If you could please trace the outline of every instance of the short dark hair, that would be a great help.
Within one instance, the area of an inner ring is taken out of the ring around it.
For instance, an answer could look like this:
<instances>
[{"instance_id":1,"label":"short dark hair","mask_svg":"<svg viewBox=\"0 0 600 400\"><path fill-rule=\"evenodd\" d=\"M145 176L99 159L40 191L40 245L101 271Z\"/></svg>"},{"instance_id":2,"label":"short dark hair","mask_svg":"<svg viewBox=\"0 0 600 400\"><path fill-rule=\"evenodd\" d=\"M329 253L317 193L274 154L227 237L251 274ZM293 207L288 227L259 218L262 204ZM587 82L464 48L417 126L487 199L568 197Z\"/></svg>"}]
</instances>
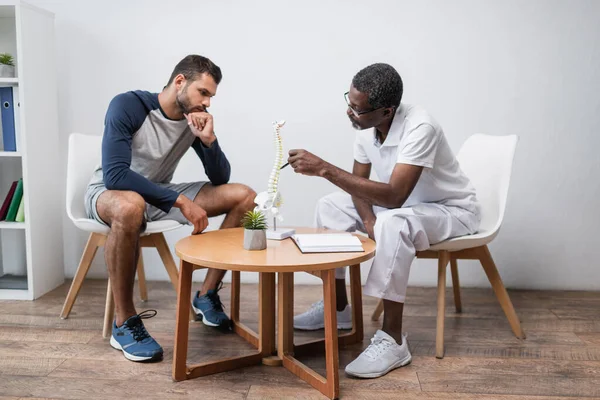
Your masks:
<instances>
[{"instance_id":1,"label":"short dark hair","mask_svg":"<svg viewBox=\"0 0 600 400\"><path fill-rule=\"evenodd\" d=\"M222 78L221 69L208 58L198 55L189 55L184 58L176 65L168 82L167 86L171 84L177 75L183 74L187 80L193 80L197 79L197 76L207 72L214 80L218 85Z\"/></svg>"},{"instance_id":2,"label":"short dark hair","mask_svg":"<svg viewBox=\"0 0 600 400\"><path fill-rule=\"evenodd\" d=\"M378 63L367 66L357 73L352 80L352 85L359 91L368 95L368 102L374 109L391 107L398 108L402 99L403 91L403 82L398 72L390 65L383 63Z\"/></svg>"}]
</instances>

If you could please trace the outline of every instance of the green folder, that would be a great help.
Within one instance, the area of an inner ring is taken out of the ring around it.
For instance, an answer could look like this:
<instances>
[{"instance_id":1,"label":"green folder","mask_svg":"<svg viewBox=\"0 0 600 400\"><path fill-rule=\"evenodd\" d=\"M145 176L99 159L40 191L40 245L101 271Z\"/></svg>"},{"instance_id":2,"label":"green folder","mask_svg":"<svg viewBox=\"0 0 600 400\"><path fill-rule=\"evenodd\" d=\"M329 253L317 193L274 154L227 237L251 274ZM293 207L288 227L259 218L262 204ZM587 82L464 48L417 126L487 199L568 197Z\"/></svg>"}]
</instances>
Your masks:
<instances>
[{"instance_id":1,"label":"green folder","mask_svg":"<svg viewBox=\"0 0 600 400\"><path fill-rule=\"evenodd\" d=\"M15 219L16 222L24 222L24 196L22 196L20 204Z\"/></svg>"},{"instance_id":2,"label":"green folder","mask_svg":"<svg viewBox=\"0 0 600 400\"><path fill-rule=\"evenodd\" d=\"M19 179L15 192L10 204L6 219L7 222L15 222L15 220L21 200L23 196L23 180Z\"/></svg>"}]
</instances>

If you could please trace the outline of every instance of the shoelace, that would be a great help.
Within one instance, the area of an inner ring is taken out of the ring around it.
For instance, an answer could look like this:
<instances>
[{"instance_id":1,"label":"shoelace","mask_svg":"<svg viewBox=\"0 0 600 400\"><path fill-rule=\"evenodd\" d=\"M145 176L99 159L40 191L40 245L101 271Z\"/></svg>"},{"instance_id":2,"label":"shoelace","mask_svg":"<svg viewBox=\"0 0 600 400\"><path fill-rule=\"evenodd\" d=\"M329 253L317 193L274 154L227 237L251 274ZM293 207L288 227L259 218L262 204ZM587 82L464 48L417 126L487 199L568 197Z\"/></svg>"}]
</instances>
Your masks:
<instances>
[{"instance_id":1,"label":"shoelace","mask_svg":"<svg viewBox=\"0 0 600 400\"><path fill-rule=\"evenodd\" d=\"M223 285L223 282L220 282L219 286L212 293L208 293L207 296L212 306L216 311L223 312L224 310L224 306L220 299L218 295L218 292L222 289Z\"/></svg>"},{"instance_id":2,"label":"shoelace","mask_svg":"<svg viewBox=\"0 0 600 400\"><path fill-rule=\"evenodd\" d=\"M372 359L376 359L390 347L393 344L387 340L383 338L379 338L373 337L370 344L365 351L365 355Z\"/></svg>"},{"instance_id":3,"label":"shoelace","mask_svg":"<svg viewBox=\"0 0 600 400\"><path fill-rule=\"evenodd\" d=\"M148 319L153 317L157 315L157 310L146 310L136 315L138 318L133 319L133 323L127 328L131 329L134 340L140 342L146 339L151 337L147 331L141 319Z\"/></svg>"}]
</instances>

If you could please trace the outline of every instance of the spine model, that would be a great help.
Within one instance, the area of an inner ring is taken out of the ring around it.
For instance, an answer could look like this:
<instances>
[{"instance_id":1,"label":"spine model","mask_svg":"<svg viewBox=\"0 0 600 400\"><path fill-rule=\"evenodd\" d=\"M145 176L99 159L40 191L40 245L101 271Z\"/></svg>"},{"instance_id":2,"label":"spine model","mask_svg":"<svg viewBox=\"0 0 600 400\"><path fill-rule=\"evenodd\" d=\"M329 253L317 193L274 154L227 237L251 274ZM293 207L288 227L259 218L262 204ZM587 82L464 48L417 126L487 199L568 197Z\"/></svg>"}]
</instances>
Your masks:
<instances>
[{"instance_id":1,"label":"spine model","mask_svg":"<svg viewBox=\"0 0 600 400\"><path fill-rule=\"evenodd\" d=\"M254 201L256 204L255 211L260 211L264 214L268 221L272 221L272 225L267 230L267 239L282 240L291 236L296 232L291 228L284 228L278 229L277 226L278 221L284 221L279 209L283 203L281 195L278 185L279 184L280 170L284 161L283 147L281 133L281 129L286 122L283 120L278 122L273 122L273 137L275 148L275 158L272 170L269 178L267 190L262 192L258 193Z\"/></svg>"},{"instance_id":2,"label":"spine model","mask_svg":"<svg viewBox=\"0 0 600 400\"><path fill-rule=\"evenodd\" d=\"M285 122L284 120L273 123L274 138L275 150L275 158L273 168L270 175L268 185L268 192L271 197L274 201L274 206L279 207L280 200L275 198L274 198L278 192L278 186L280 173L280 169L283 164L283 148L281 134L281 128L284 126Z\"/></svg>"}]
</instances>

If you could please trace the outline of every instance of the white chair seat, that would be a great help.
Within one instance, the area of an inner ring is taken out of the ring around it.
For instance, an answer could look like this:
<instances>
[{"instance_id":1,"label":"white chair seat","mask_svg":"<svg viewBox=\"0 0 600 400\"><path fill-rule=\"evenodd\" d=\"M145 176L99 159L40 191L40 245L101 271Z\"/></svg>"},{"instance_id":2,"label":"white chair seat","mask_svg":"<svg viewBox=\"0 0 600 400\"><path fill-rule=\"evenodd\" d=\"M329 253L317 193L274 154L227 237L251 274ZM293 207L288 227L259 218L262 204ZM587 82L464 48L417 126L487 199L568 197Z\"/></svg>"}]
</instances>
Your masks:
<instances>
[{"instance_id":1,"label":"white chair seat","mask_svg":"<svg viewBox=\"0 0 600 400\"><path fill-rule=\"evenodd\" d=\"M140 236L146 236L155 233L162 233L176 229L182 226L179 222L172 220L161 220L163 221L148 222L146 229ZM110 232L110 228L92 219L81 218L73 219L75 226L82 230L92 233L97 233L106 235Z\"/></svg>"},{"instance_id":2,"label":"white chair seat","mask_svg":"<svg viewBox=\"0 0 600 400\"><path fill-rule=\"evenodd\" d=\"M457 251L486 245L494 239L498 232L484 231L471 235L453 238L433 245L428 250L437 251L445 250L448 251Z\"/></svg>"}]
</instances>

